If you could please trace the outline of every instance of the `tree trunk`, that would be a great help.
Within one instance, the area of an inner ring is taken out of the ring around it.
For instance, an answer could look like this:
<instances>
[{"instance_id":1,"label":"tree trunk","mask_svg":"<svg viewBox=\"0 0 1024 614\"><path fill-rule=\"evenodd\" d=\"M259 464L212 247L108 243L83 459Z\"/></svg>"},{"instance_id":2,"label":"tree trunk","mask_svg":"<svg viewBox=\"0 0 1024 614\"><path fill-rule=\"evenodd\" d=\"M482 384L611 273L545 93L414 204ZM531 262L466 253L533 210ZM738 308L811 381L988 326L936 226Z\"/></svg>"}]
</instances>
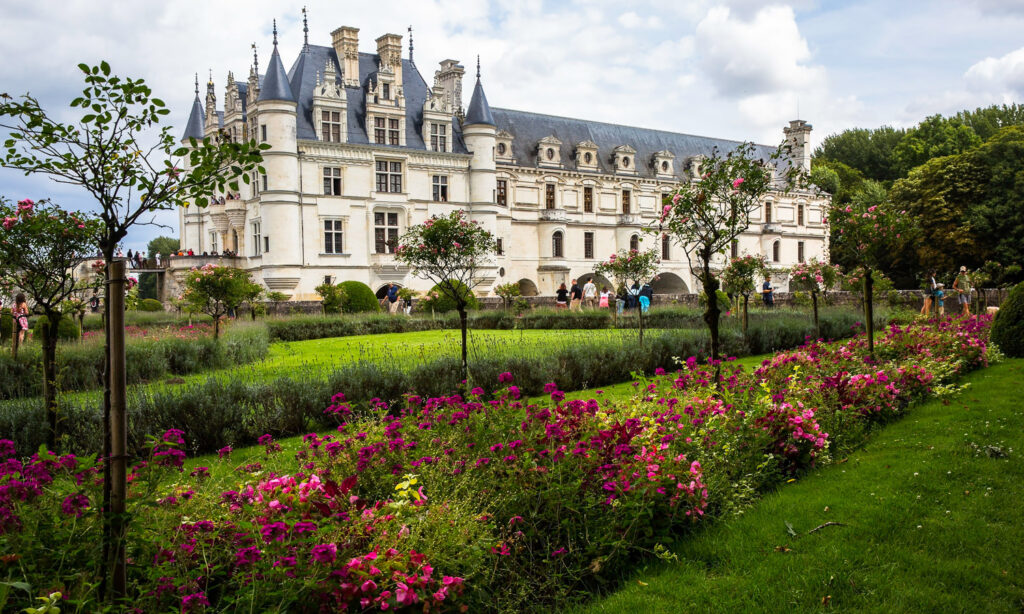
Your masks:
<instances>
[{"instance_id":1,"label":"tree trunk","mask_svg":"<svg viewBox=\"0 0 1024 614\"><path fill-rule=\"evenodd\" d=\"M464 307L460 306L458 310L460 320L461 334L461 353L462 377L468 388L468 371L467 348L467 330L468 324L467 317L467 313Z\"/></svg>"},{"instance_id":2,"label":"tree trunk","mask_svg":"<svg viewBox=\"0 0 1024 614\"><path fill-rule=\"evenodd\" d=\"M126 378L124 324L125 307L124 303L125 265L122 260L110 266L111 276L108 280L110 291L110 327L111 333L108 343L111 352L110 371L110 453L109 462L111 479L110 516L112 554L111 571L113 601L121 600L126 594L126 558L125 541L127 526L126 506L127 486L127 459Z\"/></svg>"},{"instance_id":3,"label":"tree trunk","mask_svg":"<svg viewBox=\"0 0 1024 614\"><path fill-rule=\"evenodd\" d=\"M815 330L816 340L821 338L819 318L818 298L818 294L816 291L812 291L811 293L813 312Z\"/></svg>"},{"instance_id":4,"label":"tree trunk","mask_svg":"<svg viewBox=\"0 0 1024 614\"><path fill-rule=\"evenodd\" d=\"M12 316L12 358L16 360L17 356L19 347L19 341L20 331L18 327L17 318Z\"/></svg>"},{"instance_id":5,"label":"tree trunk","mask_svg":"<svg viewBox=\"0 0 1024 614\"><path fill-rule=\"evenodd\" d=\"M643 344L643 336L644 332L643 319L643 308L639 301L639 295L637 295L638 324L639 332L639 344L642 348Z\"/></svg>"},{"instance_id":6,"label":"tree trunk","mask_svg":"<svg viewBox=\"0 0 1024 614\"><path fill-rule=\"evenodd\" d=\"M110 510L112 480L110 463L111 447L111 428L110 424L111 404L111 321L112 305L111 282L113 270L114 250L111 248L104 251L105 276L103 310L104 340L103 399L103 438L102 457L103 467L102 518L103 522L102 549L103 571L98 591L101 600L105 600L107 594L111 556L113 548L111 528L112 526Z\"/></svg>"},{"instance_id":7,"label":"tree trunk","mask_svg":"<svg viewBox=\"0 0 1024 614\"><path fill-rule=\"evenodd\" d=\"M870 268L865 267L864 288L864 310L866 321L866 327L868 342L869 355L874 359L874 334L873 311L873 283L872 272Z\"/></svg>"},{"instance_id":8,"label":"tree trunk","mask_svg":"<svg viewBox=\"0 0 1024 614\"><path fill-rule=\"evenodd\" d=\"M713 277L710 270L710 257L704 258L703 277L702 283L707 302L704 319L709 328L711 340L712 359L715 365L715 379L717 388L720 378L720 357L719 320L721 311L717 302L717 292L719 285L718 280Z\"/></svg>"},{"instance_id":9,"label":"tree trunk","mask_svg":"<svg viewBox=\"0 0 1024 614\"><path fill-rule=\"evenodd\" d=\"M61 315L60 313L46 312L47 324L41 328L43 333L42 344L43 379L43 393L44 405L48 420L49 430L47 437L47 444L50 450L55 450L58 436L58 423L56 393L56 350L58 335L58 327Z\"/></svg>"},{"instance_id":10,"label":"tree trunk","mask_svg":"<svg viewBox=\"0 0 1024 614\"><path fill-rule=\"evenodd\" d=\"M742 331L744 336L746 336L748 331L748 326L749 322L748 315L748 296L745 292L742 296L743 297L742 310L743 310L742 317Z\"/></svg>"},{"instance_id":11,"label":"tree trunk","mask_svg":"<svg viewBox=\"0 0 1024 614\"><path fill-rule=\"evenodd\" d=\"M216 342L219 338L219 334L220 316L214 316L214 338Z\"/></svg>"}]
</instances>

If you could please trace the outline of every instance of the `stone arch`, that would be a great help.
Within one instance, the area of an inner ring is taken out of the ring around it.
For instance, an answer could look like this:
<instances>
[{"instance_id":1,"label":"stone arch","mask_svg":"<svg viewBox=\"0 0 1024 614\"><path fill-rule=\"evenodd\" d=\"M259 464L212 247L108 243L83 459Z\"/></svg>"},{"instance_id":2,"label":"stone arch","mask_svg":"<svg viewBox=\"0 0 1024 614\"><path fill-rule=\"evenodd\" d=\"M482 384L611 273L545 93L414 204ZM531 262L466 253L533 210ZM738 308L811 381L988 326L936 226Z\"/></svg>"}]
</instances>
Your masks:
<instances>
[{"instance_id":1,"label":"stone arch","mask_svg":"<svg viewBox=\"0 0 1024 614\"><path fill-rule=\"evenodd\" d=\"M539 294L539 290L535 282L524 277L517 282L521 295L525 297L536 296Z\"/></svg>"},{"instance_id":2,"label":"stone arch","mask_svg":"<svg viewBox=\"0 0 1024 614\"><path fill-rule=\"evenodd\" d=\"M652 290L654 294L686 294L690 293L689 289L685 281L679 275L669 272L662 272L655 276L651 283Z\"/></svg>"},{"instance_id":3,"label":"stone arch","mask_svg":"<svg viewBox=\"0 0 1024 614\"><path fill-rule=\"evenodd\" d=\"M385 298L387 291L388 285L389 284L385 283L376 290L375 295L378 300ZM390 282L399 288L403 288L403 284L395 282Z\"/></svg>"},{"instance_id":4,"label":"stone arch","mask_svg":"<svg viewBox=\"0 0 1024 614\"><path fill-rule=\"evenodd\" d=\"M602 285L607 287L610 291L614 292L615 286L612 282L603 276L590 272L577 277L578 283L581 287L587 283L587 281L593 279L595 285L600 289Z\"/></svg>"}]
</instances>

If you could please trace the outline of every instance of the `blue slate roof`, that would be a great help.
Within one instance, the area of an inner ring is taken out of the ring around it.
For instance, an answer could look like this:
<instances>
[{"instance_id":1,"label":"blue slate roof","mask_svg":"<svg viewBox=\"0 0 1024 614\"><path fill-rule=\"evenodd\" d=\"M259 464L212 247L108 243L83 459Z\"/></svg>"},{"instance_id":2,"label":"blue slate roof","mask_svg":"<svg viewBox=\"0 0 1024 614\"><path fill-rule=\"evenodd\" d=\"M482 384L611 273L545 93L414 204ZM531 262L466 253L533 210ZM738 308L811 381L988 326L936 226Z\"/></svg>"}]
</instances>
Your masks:
<instances>
[{"instance_id":1,"label":"blue slate roof","mask_svg":"<svg viewBox=\"0 0 1024 614\"><path fill-rule=\"evenodd\" d=\"M298 103L297 139L317 140L312 121L312 104L317 72L323 77L323 70L329 58L340 80L342 70L335 51L332 47L319 46L310 44L307 52L301 53L288 73L289 83ZM378 72L379 58L377 54L360 52L359 56L360 88L344 88L347 98L347 111L348 143L357 144L370 144L365 128L367 84ZM427 148L422 138L423 106L427 99L430 89L414 64L403 58L403 91L406 107L406 147L423 150ZM463 140L459 124L455 121L453 127L452 150L457 153L468 153Z\"/></svg>"},{"instance_id":2,"label":"blue slate roof","mask_svg":"<svg viewBox=\"0 0 1024 614\"><path fill-rule=\"evenodd\" d=\"M537 167L537 143L544 137L553 136L561 141L560 153L563 167L575 170L575 148L578 143L588 140L598 145L598 173L615 173L613 150L620 145L628 145L636 150L634 167L639 176L652 178L657 175L653 165L653 154L665 150L674 153L674 172L676 176L685 175L685 159L696 154L709 155L715 147L722 153L733 150L741 142L657 130L498 108L492 110L497 128L513 134L512 151L518 166ZM766 159L775 150L772 146L759 145L758 150Z\"/></svg>"},{"instance_id":3,"label":"blue slate roof","mask_svg":"<svg viewBox=\"0 0 1024 614\"><path fill-rule=\"evenodd\" d=\"M479 76L478 75L470 103L466 114L465 121L465 125L482 124L496 126L495 121L485 95Z\"/></svg>"},{"instance_id":4,"label":"blue slate roof","mask_svg":"<svg viewBox=\"0 0 1024 614\"><path fill-rule=\"evenodd\" d=\"M197 93L196 94L183 136L181 140L186 141L191 138L195 138L201 141L204 137L204 131L205 111Z\"/></svg>"},{"instance_id":5,"label":"blue slate roof","mask_svg":"<svg viewBox=\"0 0 1024 614\"><path fill-rule=\"evenodd\" d=\"M265 79L261 87L258 100L263 101L275 100L296 102L296 99L289 84L288 76L285 72L277 49L275 37L275 44L267 70Z\"/></svg>"}]
</instances>

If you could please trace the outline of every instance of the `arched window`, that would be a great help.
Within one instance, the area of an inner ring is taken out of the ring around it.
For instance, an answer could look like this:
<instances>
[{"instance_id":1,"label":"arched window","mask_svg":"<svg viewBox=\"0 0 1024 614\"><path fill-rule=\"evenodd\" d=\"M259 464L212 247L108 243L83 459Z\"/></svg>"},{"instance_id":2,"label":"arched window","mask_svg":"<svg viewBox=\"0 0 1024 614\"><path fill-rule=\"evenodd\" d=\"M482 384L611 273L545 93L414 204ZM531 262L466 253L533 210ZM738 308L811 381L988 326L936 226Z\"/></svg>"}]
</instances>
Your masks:
<instances>
[{"instance_id":1,"label":"arched window","mask_svg":"<svg viewBox=\"0 0 1024 614\"><path fill-rule=\"evenodd\" d=\"M662 244L662 254L661 256L662 260L670 260L670 240L669 235L663 233L661 242Z\"/></svg>"},{"instance_id":2,"label":"arched window","mask_svg":"<svg viewBox=\"0 0 1024 614\"><path fill-rule=\"evenodd\" d=\"M772 262L780 262L780 241L774 241L772 248Z\"/></svg>"},{"instance_id":3,"label":"arched window","mask_svg":"<svg viewBox=\"0 0 1024 614\"><path fill-rule=\"evenodd\" d=\"M639 251L639 236L635 234L630 237L630 250L634 250Z\"/></svg>"},{"instance_id":4,"label":"arched window","mask_svg":"<svg viewBox=\"0 0 1024 614\"><path fill-rule=\"evenodd\" d=\"M563 234L560 230L553 233L552 240L552 257L557 258L563 258Z\"/></svg>"}]
</instances>

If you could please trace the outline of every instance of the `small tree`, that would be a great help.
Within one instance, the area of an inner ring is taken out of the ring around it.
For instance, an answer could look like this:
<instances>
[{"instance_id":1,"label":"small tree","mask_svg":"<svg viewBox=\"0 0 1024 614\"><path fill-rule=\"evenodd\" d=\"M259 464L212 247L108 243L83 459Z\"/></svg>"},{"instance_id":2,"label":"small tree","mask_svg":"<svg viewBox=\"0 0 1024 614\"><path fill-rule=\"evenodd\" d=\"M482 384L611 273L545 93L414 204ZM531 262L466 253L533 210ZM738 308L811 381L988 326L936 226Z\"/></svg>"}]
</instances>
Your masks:
<instances>
[{"instance_id":1,"label":"small tree","mask_svg":"<svg viewBox=\"0 0 1024 614\"><path fill-rule=\"evenodd\" d=\"M779 161L785 150L784 145L778 148L766 159L757 159L755 146L751 143L742 143L723 157L715 148L709 157L702 159L699 166L700 178L695 181L683 183L672 197L666 197L658 224L649 231L660 233L667 232L675 236L677 243L683 246L693 274L702 283L704 294L709 297L715 296L720 284L712 270L713 259L730 247L733 241L748 228L750 214L760 207L761 199L774 186L769 163ZM717 362L720 357L719 321L721 310L717 301L708 300L704 319L710 330L712 357ZM786 190L798 173L794 166L787 166L778 189Z\"/></svg>"},{"instance_id":2,"label":"small tree","mask_svg":"<svg viewBox=\"0 0 1024 614\"><path fill-rule=\"evenodd\" d=\"M742 297L742 330L745 335L748 329L748 306L749 296L756 291L756 278L764 279L771 275L764 256L744 255L740 257L732 258L722 274L721 279L724 290L728 293L737 294Z\"/></svg>"},{"instance_id":3,"label":"small tree","mask_svg":"<svg viewBox=\"0 0 1024 614\"><path fill-rule=\"evenodd\" d=\"M414 226L402 237L396 250L396 256L399 261L411 267L414 275L434 282L439 290L454 303L460 318L462 347L461 354L463 379L468 379L467 344L467 311L468 297L462 287L471 291L481 281L478 275L479 269L487 264L497 245L493 236L475 221L467 221L464 211L454 211L446 216L434 216L422 224Z\"/></svg>"},{"instance_id":4,"label":"small tree","mask_svg":"<svg viewBox=\"0 0 1024 614\"><path fill-rule=\"evenodd\" d=\"M518 284L514 283L507 283L496 286L494 290L497 295L502 298L503 304L503 308L507 310L511 307L515 298L521 296L521 291Z\"/></svg>"},{"instance_id":5,"label":"small tree","mask_svg":"<svg viewBox=\"0 0 1024 614\"><path fill-rule=\"evenodd\" d=\"M820 330L818 300L818 294L835 288L840 277L838 265L834 265L812 258L809 262L796 264L790 271L790 289L794 291L804 291L809 292L812 300L813 314L816 336L820 338Z\"/></svg>"},{"instance_id":6,"label":"small tree","mask_svg":"<svg viewBox=\"0 0 1024 614\"><path fill-rule=\"evenodd\" d=\"M198 269L192 269L186 276L183 298L193 310L210 315L214 321L214 338L219 339L220 320L252 295L255 289L263 289L252 281L248 272L235 268L216 265L209 263Z\"/></svg>"},{"instance_id":7,"label":"small tree","mask_svg":"<svg viewBox=\"0 0 1024 614\"><path fill-rule=\"evenodd\" d=\"M280 303L288 300L289 296L283 292L277 291L271 291L266 294L267 299L273 303L274 307L274 314L278 313L280 309Z\"/></svg>"},{"instance_id":8,"label":"small tree","mask_svg":"<svg viewBox=\"0 0 1024 614\"><path fill-rule=\"evenodd\" d=\"M653 278L657 271L660 262L655 250L644 251L632 250L622 250L616 254L612 254L608 261L598 263L594 268L595 274L614 279L617 284L624 286L628 293L634 284L641 286ZM638 330L639 344L643 345L643 309L638 309Z\"/></svg>"},{"instance_id":9,"label":"small tree","mask_svg":"<svg viewBox=\"0 0 1024 614\"><path fill-rule=\"evenodd\" d=\"M881 263L891 261L891 255L900 253L902 247L916 231L915 220L904 210L899 210L890 201L884 201L880 204L870 204L866 201L856 199L845 206L832 206L828 221L835 230L830 243L830 252L842 261L856 263L860 270L858 276L863 291L865 315L869 354L873 357L874 344L873 303L874 292L873 275L878 269Z\"/></svg>"},{"instance_id":10,"label":"small tree","mask_svg":"<svg viewBox=\"0 0 1024 614\"><path fill-rule=\"evenodd\" d=\"M315 292L322 298L322 307L324 314L340 313L344 306L347 296L345 289L341 284L329 284L325 283L316 287Z\"/></svg>"},{"instance_id":11,"label":"small tree","mask_svg":"<svg viewBox=\"0 0 1024 614\"><path fill-rule=\"evenodd\" d=\"M67 301L73 297L76 290L74 272L85 256L93 251L101 229L99 221L90 216L65 211L45 201L37 203L26 199L14 204L0 197L0 276L5 277L29 295L37 308L45 315L47 324L42 327L43 397L49 423L48 443L52 448L56 443L58 432L56 393L57 387L56 358L58 329Z\"/></svg>"}]
</instances>

